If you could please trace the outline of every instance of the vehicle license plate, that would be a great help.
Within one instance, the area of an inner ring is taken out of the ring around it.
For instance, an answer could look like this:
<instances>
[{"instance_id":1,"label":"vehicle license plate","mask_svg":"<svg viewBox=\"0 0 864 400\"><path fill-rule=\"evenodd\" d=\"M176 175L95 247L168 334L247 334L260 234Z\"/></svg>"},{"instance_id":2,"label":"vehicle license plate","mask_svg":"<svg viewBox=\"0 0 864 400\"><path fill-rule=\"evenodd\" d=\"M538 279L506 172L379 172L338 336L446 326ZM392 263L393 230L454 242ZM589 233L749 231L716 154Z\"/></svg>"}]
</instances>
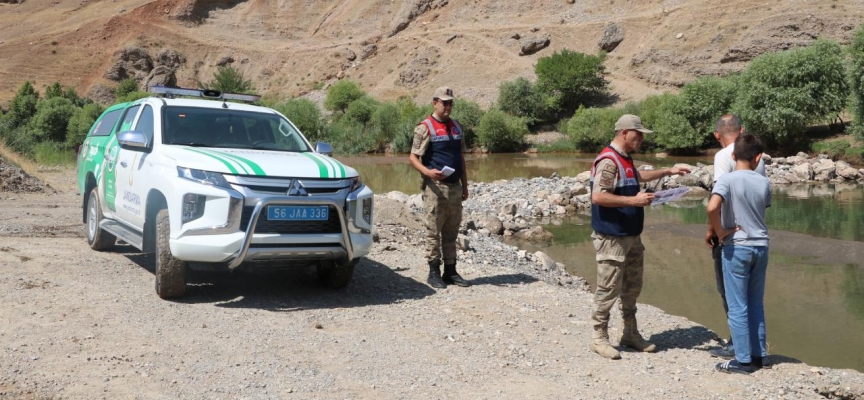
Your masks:
<instances>
[{"instance_id":1,"label":"vehicle license plate","mask_svg":"<svg viewBox=\"0 0 864 400\"><path fill-rule=\"evenodd\" d=\"M291 221L322 220L328 220L329 216L329 211L328 206L268 206L268 220L275 221Z\"/></svg>"}]
</instances>

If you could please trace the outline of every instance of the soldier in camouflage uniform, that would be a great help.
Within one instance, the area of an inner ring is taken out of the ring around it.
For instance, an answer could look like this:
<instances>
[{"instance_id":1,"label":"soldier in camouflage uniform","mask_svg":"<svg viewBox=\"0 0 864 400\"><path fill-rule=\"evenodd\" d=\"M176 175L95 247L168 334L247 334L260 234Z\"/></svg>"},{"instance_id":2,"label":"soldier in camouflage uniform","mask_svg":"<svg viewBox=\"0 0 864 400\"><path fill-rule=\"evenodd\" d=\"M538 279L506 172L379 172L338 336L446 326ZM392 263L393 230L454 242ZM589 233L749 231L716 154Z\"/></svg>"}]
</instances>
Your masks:
<instances>
[{"instance_id":1,"label":"soldier in camouflage uniform","mask_svg":"<svg viewBox=\"0 0 864 400\"><path fill-rule=\"evenodd\" d=\"M462 215L462 202L468 199L467 173L463 156L464 146L462 129L458 122L450 118L453 104L453 91L447 87L439 87L433 94L433 102L434 113L415 127L413 144L409 160L414 168L421 173L423 181L421 187L424 208L426 212L425 225L427 230L426 249L426 258L429 268L428 284L433 288L444 289L448 283L466 287L471 285L456 272L456 241ZM444 266L443 277L441 271L442 257Z\"/></svg>"},{"instance_id":2,"label":"soldier in camouflage uniform","mask_svg":"<svg viewBox=\"0 0 864 400\"><path fill-rule=\"evenodd\" d=\"M636 316L636 302L642 287L644 247L641 240L644 218L644 207L650 204L654 197L652 193L640 191L640 182L647 182L671 175L683 175L690 171L685 168L668 168L638 171L630 155L641 147L644 133L653 132L643 127L640 118L634 115L624 115L615 124L615 139L598 155L593 164L591 173L592 201L592 237L598 265L597 285L591 319L594 330L590 346L591 350L606 358L620 359L620 353L609 343L608 326L610 311L618 296L624 323L623 334L619 344L639 351L656 352L656 346L644 340L638 331Z\"/></svg>"}]
</instances>

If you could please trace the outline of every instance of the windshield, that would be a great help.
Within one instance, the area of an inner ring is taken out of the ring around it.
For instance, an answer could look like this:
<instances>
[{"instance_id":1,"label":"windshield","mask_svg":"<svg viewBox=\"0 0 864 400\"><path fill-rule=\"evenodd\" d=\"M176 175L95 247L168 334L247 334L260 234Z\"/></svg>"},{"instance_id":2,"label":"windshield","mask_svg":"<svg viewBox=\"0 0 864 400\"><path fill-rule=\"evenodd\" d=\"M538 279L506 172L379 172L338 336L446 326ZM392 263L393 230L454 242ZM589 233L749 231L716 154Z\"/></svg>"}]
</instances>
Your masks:
<instances>
[{"instance_id":1,"label":"windshield","mask_svg":"<svg viewBox=\"0 0 864 400\"><path fill-rule=\"evenodd\" d=\"M169 106L164 108L163 129L163 143L205 147L254 149L299 152L312 151L296 127L277 114L272 114L238 110Z\"/></svg>"}]
</instances>

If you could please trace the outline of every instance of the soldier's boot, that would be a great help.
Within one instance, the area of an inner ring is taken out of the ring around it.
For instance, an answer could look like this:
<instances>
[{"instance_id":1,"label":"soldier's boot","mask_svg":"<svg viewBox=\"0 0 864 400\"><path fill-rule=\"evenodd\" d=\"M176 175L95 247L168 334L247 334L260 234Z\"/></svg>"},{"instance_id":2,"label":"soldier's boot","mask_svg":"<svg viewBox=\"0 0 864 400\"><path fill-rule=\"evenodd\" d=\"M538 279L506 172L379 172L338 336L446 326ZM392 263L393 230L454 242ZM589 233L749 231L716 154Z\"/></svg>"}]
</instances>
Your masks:
<instances>
[{"instance_id":1,"label":"soldier's boot","mask_svg":"<svg viewBox=\"0 0 864 400\"><path fill-rule=\"evenodd\" d=\"M454 284L461 287L468 287L472 285L459 275L456 270L456 264L454 263L452 264L445 264L444 269L443 278L443 282L447 284Z\"/></svg>"},{"instance_id":2,"label":"soldier's boot","mask_svg":"<svg viewBox=\"0 0 864 400\"><path fill-rule=\"evenodd\" d=\"M427 283L432 287L438 289L442 289L446 288L446 285L442 279L440 270L441 260L436 259L428 262L429 268L429 274L427 279Z\"/></svg>"},{"instance_id":3,"label":"soldier's boot","mask_svg":"<svg viewBox=\"0 0 864 400\"><path fill-rule=\"evenodd\" d=\"M625 319L623 333L619 344L642 352L656 352L656 345L645 340L638 331L636 319L632 318L633 319Z\"/></svg>"},{"instance_id":4,"label":"soldier's boot","mask_svg":"<svg viewBox=\"0 0 864 400\"><path fill-rule=\"evenodd\" d=\"M605 358L616 360L621 358L620 353L613 347L609 341L608 330L607 326L596 327L595 325L591 342L589 346L590 350L591 350Z\"/></svg>"}]
</instances>

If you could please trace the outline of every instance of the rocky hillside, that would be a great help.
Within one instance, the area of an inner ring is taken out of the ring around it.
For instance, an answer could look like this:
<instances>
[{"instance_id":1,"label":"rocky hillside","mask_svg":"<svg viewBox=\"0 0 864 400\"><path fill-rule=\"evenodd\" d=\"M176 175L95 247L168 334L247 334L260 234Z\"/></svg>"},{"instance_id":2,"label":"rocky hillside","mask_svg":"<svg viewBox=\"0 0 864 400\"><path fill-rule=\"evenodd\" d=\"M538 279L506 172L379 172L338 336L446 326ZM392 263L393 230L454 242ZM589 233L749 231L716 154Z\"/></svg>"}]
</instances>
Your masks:
<instances>
[{"instance_id":1,"label":"rocky hillside","mask_svg":"<svg viewBox=\"0 0 864 400\"><path fill-rule=\"evenodd\" d=\"M424 103L434 87L448 83L461 95L486 105L496 100L499 83L521 76L532 78L535 60L564 48L593 54L602 47L609 51L607 66L613 91L623 102L674 88L701 75L722 75L743 69L749 60L763 53L807 44L818 38L832 38L846 44L862 20L863 0L808 1L804 0L759 1L655 0L486 0L460 1L436 0L66 0L1 0L0 5L0 104L6 104L23 81L32 80L40 89L54 80L97 98L108 98L117 80L132 76L144 83L175 83L185 87L211 78L218 65L232 64L253 79L259 92L291 97L312 92L344 77L358 81L370 93L386 100L406 95Z\"/></svg>"}]
</instances>

